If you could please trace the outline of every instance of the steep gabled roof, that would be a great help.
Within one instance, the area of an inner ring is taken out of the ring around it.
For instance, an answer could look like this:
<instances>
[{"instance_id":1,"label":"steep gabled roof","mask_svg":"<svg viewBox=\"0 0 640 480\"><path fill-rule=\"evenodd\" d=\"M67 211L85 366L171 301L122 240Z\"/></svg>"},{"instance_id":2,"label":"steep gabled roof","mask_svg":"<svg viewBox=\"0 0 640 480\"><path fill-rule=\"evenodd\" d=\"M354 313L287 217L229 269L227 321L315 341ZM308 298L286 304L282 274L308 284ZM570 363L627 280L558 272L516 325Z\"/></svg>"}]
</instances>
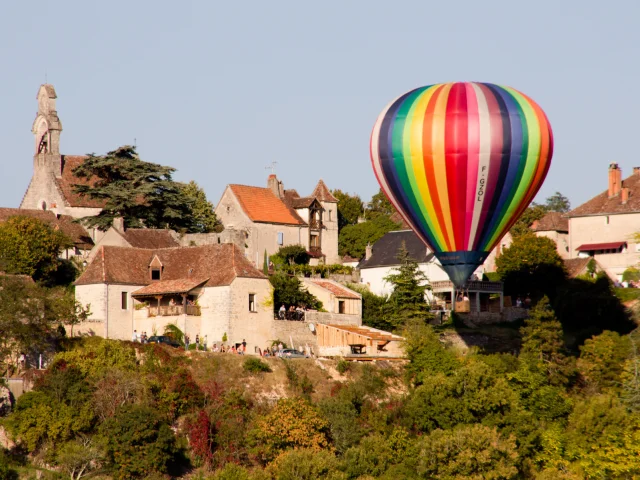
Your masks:
<instances>
[{"instance_id":1,"label":"steep gabled roof","mask_svg":"<svg viewBox=\"0 0 640 480\"><path fill-rule=\"evenodd\" d=\"M568 219L562 213L558 212L549 212L543 216L540 220L534 221L531 227L532 230L537 232L542 231L547 231L568 232L569 227L568 223Z\"/></svg>"},{"instance_id":2,"label":"steep gabled roof","mask_svg":"<svg viewBox=\"0 0 640 480\"><path fill-rule=\"evenodd\" d=\"M76 247L83 249L91 249L94 243L90 236L82 225L73 221L73 218L67 215L63 215L57 216L53 211L34 209L0 208L0 223L7 221L10 218L16 216L24 216L37 219L49 225L51 228L58 229L71 239Z\"/></svg>"},{"instance_id":3,"label":"steep gabled roof","mask_svg":"<svg viewBox=\"0 0 640 480\"><path fill-rule=\"evenodd\" d=\"M621 200L621 194L609 198L607 190L594 197L590 200L579 206L567 214L568 217L575 217L595 215L635 213L640 212L640 173L636 173L623 180L622 184L622 188L629 188L629 194L628 201L623 204Z\"/></svg>"},{"instance_id":4,"label":"steep gabled roof","mask_svg":"<svg viewBox=\"0 0 640 480\"><path fill-rule=\"evenodd\" d=\"M132 247L137 248L152 249L171 248L180 246L179 242L172 235L171 230L159 229L142 228L140 229L127 229L123 232L119 232Z\"/></svg>"},{"instance_id":5,"label":"steep gabled roof","mask_svg":"<svg viewBox=\"0 0 640 480\"><path fill-rule=\"evenodd\" d=\"M337 203L338 201L331 193L326 185L322 179L320 179L313 192L311 196L316 198L322 202L330 202Z\"/></svg>"},{"instance_id":6,"label":"steep gabled roof","mask_svg":"<svg viewBox=\"0 0 640 480\"><path fill-rule=\"evenodd\" d=\"M569 278L574 278L579 275L585 272L586 268L592 257L582 257L584 258L563 259L566 271Z\"/></svg>"},{"instance_id":7,"label":"steep gabled roof","mask_svg":"<svg viewBox=\"0 0 640 480\"><path fill-rule=\"evenodd\" d=\"M367 260L363 260L359 265L359 269L399 265L397 258L398 251L404 242L411 258L420 263L427 263L432 260L434 256L432 252L427 252L427 248L420 238L411 230L404 230L400 231L393 231L386 234L373 245L372 252L372 256Z\"/></svg>"},{"instance_id":8,"label":"steep gabled roof","mask_svg":"<svg viewBox=\"0 0 640 480\"><path fill-rule=\"evenodd\" d=\"M86 156L76 156L62 155L61 160L62 166L61 177L56 179L60 191L63 196L70 207L78 207L103 208L106 202L103 200L92 199L86 196L82 196L74 193L73 185L77 184L84 185L94 185L96 181L95 177L87 179L76 177L73 173L73 169L82 164L88 157Z\"/></svg>"},{"instance_id":9,"label":"steep gabled roof","mask_svg":"<svg viewBox=\"0 0 640 480\"><path fill-rule=\"evenodd\" d=\"M268 188L256 187L235 184L231 184L229 187L239 202L243 210L252 221L256 222L295 225L305 225L305 222L296 213L292 208L290 208Z\"/></svg>"},{"instance_id":10,"label":"steep gabled roof","mask_svg":"<svg viewBox=\"0 0 640 480\"><path fill-rule=\"evenodd\" d=\"M152 282L150 278L149 265L156 255L163 266L161 281L209 278L204 286L217 286L230 285L236 277L266 279L267 277L249 262L234 244L215 244L192 247L183 247L163 249L143 249L126 247L102 246L75 284L79 285L102 284L148 285Z\"/></svg>"}]
</instances>

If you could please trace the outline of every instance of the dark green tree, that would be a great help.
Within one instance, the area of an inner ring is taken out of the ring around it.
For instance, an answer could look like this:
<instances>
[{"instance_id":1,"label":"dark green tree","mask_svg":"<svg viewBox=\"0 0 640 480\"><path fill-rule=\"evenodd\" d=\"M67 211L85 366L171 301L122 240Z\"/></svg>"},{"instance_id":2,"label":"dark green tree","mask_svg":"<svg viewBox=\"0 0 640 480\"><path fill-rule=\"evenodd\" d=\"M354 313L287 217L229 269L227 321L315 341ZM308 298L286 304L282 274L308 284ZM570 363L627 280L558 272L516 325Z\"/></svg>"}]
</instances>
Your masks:
<instances>
[{"instance_id":1,"label":"dark green tree","mask_svg":"<svg viewBox=\"0 0 640 480\"><path fill-rule=\"evenodd\" d=\"M214 205L208 200L204 191L194 180L184 184L179 184L183 193L187 198L191 206L191 214L193 223L189 231L191 233L198 233L221 232L223 228L214 211Z\"/></svg>"},{"instance_id":2,"label":"dark green tree","mask_svg":"<svg viewBox=\"0 0 640 480\"><path fill-rule=\"evenodd\" d=\"M524 295L529 294L540 299L545 294L555 299L556 289L564 280L564 264L556 249L556 245L551 239L530 233L515 238L510 247L506 248L496 260L497 272L505 283L505 294L510 295Z\"/></svg>"},{"instance_id":3,"label":"dark green tree","mask_svg":"<svg viewBox=\"0 0 640 480\"><path fill-rule=\"evenodd\" d=\"M178 231L197 232L202 226L198 226L193 216L194 201L185 192L183 187L171 178L176 169L143 161L139 157L134 146L123 146L102 156L91 155L80 165L73 170L74 175L86 182L73 186L74 192L91 199L104 202L104 206L98 215L81 218L86 225L105 231L112 225L114 218L122 217L126 227L171 228Z\"/></svg>"},{"instance_id":4,"label":"dark green tree","mask_svg":"<svg viewBox=\"0 0 640 480\"><path fill-rule=\"evenodd\" d=\"M333 196L338 200L337 208L338 210L338 222L339 230L348 225L354 225L358 223L358 220L362 215L364 211L364 205L361 199L358 195L351 195L338 189L332 191Z\"/></svg>"},{"instance_id":5,"label":"dark green tree","mask_svg":"<svg viewBox=\"0 0 640 480\"><path fill-rule=\"evenodd\" d=\"M385 277L385 281L392 285L393 290L387 303L387 320L396 329L402 328L407 322L413 319L427 320L430 316L429 311L429 306L425 298L425 293L428 288L427 284L428 280L425 274L420 270L417 262L410 256L404 243L403 242L396 255L400 265L394 269L396 273L392 273Z\"/></svg>"},{"instance_id":6,"label":"dark green tree","mask_svg":"<svg viewBox=\"0 0 640 480\"><path fill-rule=\"evenodd\" d=\"M156 410L147 406L131 405L123 406L116 416L102 425L101 432L107 441L107 457L110 465L113 469L114 477L120 479L146 477L153 473L166 473L170 462L174 459L176 453L175 438L171 428L162 419Z\"/></svg>"},{"instance_id":7,"label":"dark green tree","mask_svg":"<svg viewBox=\"0 0 640 480\"><path fill-rule=\"evenodd\" d=\"M0 225L0 270L13 274L28 275L36 280L51 281L62 264L59 256L62 250L73 246L72 241L61 232L57 230L53 230L50 226L35 218L20 216L15 216Z\"/></svg>"},{"instance_id":8,"label":"dark green tree","mask_svg":"<svg viewBox=\"0 0 640 480\"><path fill-rule=\"evenodd\" d=\"M388 331L394 329L393 325L388 322L387 317L387 307L388 297L376 295L367 288L361 284L348 284L349 288L356 291L362 295L362 321L364 325L379 329Z\"/></svg>"},{"instance_id":9,"label":"dark green tree","mask_svg":"<svg viewBox=\"0 0 640 480\"><path fill-rule=\"evenodd\" d=\"M288 245L280 247L277 253L271 256L271 260L276 264L295 265L308 265L311 258L305 247L301 245Z\"/></svg>"},{"instance_id":10,"label":"dark green tree","mask_svg":"<svg viewBox=\"0 0 640 480\"><path fill-rule=\"evenodd\" d=\"M377 215L374 219L353 225L347 225L339 232L339 251L340 255L347 255L356 258L363 258L367 244L372 245L384 235L390 231L398 229L400 225L395 223L386 215Z\"/></svg>"},{"instance_id":11,"label":"dark green tree","mask_svg":"<svg viewBox=\"0 0 640 480\"><path fill-rule=\"evenodd\" d=\"M552 212L566 213L570 211L570 202L568 198L563 195L559 192L556 192L545 200L545 207L547 211Z\"/></svg>"},{"instance_id":12,"label":"dark green tree","mask_svg":"<svg viewBox=\"0 0 640 480\"><path fill-rule=\"evenodd\" d=\"M273 294L274 298L274 312L278 312L279 308L283 305L287 308L291 306L306 306L313 309L318 310L322 309L322 303L313 295L306 290L298 278L294 276L289 276L282 273L276 273L269 278L274 290Z\"/></svg>"}]
</instances>

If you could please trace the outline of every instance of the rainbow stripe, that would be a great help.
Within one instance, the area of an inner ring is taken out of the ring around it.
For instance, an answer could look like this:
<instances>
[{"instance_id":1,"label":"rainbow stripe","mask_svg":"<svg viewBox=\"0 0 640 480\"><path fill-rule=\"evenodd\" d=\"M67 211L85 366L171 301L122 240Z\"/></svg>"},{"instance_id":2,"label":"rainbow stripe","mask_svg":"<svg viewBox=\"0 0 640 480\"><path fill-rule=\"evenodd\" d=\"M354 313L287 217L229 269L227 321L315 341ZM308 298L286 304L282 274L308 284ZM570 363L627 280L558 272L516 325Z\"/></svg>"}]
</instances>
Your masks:
<instances>
[{"instance_id":1,"label":"rainbow stripe","mask_svg":"<svg viewBox=\"0 0 640 480\"><path fill-rule=\"evenodd\" d=\"M432 85L413 90L399 97L386 107L377 120L372 132L370 149L374 171L382 189L399 212L426 244L443 260L456 258L463 263L460 256L446 256L447 252L476 252L474 264L480 264L531 202L541 186L550 166L553 144L551 127L542 109L525 95L511 88L487 83L464 82Z\"/></svg>"}]
</instances>

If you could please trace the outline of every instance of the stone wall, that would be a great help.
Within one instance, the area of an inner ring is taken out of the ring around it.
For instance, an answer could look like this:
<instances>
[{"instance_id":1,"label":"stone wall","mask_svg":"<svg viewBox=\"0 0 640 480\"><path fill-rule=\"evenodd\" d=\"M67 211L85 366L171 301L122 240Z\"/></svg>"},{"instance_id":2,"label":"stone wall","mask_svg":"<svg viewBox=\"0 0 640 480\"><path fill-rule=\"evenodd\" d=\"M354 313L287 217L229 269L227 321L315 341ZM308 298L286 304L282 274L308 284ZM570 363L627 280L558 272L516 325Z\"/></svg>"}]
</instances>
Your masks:
<instances>
[{"instance_id":1,"label":"stone wall","mask_svg":"<svg viewBox=\"0 0 640 480\"><path fill-rule=\"evenodd\" d=\"M219 233L208 233L190 234L176 235L176 239L180 244L182 246L196 246L218 244L228 244L233 243L243 252L245 248L245 235L243 231L235 229L226 229Z\"/></svg>"},{"instance_id":2,"label":"stone wall","mask_svg":"<svg viewBox=\"0 0 640 480\"><path fill-rule=\"evenodd\" d=\"M273 323L271 336L273 340L280 340L284 342L292 348L296 348L303 347L308 344L316 355L319 352L316 334L310 330L309 323L300 321L274 320ZM292 339L293 341L293 345L289 345Z\"/></svg>"},{"instance_id":3,"label":"stone wall","mask_svg":"<svg viewBox=\"0 0 640 480\"><path fill-rule=\"evenodd\" d=\"M350 315L322 312L305 312L305 323L337 324L335 325L349 325L358 326L362 325L362 318L358 315Z\"/></svg>"}]
</instances>

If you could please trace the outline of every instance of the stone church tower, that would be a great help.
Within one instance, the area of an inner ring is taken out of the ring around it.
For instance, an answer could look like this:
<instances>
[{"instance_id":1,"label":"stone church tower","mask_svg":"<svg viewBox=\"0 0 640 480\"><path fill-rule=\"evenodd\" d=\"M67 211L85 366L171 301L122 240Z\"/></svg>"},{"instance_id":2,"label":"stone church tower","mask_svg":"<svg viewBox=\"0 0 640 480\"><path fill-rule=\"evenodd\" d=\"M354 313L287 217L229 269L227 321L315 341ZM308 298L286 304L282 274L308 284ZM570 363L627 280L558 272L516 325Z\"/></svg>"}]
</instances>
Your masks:
<instances>
[{"instance_id":1,"label":"stone church tower","mask_svg":"<svg viewBox=\"0 0 640 480\"><path fill-rule=\"evenodd\" d=\"M62 130L62 125L56 109L56 102L57 96L53 85L45 84L40 86L37 96L38 110L32 129L34 137L34 167L32 179L20 205L20 209L33 209L50 210L59 215L63 214L78 218L99 214L101 207L100 203L93 200L76 195L73 190L73 184L87 183L84 179L80 179L74 176L72 170L85 160L86 156L68 156L60 154L60 137Z\"/></svg>"}]
</instances>

